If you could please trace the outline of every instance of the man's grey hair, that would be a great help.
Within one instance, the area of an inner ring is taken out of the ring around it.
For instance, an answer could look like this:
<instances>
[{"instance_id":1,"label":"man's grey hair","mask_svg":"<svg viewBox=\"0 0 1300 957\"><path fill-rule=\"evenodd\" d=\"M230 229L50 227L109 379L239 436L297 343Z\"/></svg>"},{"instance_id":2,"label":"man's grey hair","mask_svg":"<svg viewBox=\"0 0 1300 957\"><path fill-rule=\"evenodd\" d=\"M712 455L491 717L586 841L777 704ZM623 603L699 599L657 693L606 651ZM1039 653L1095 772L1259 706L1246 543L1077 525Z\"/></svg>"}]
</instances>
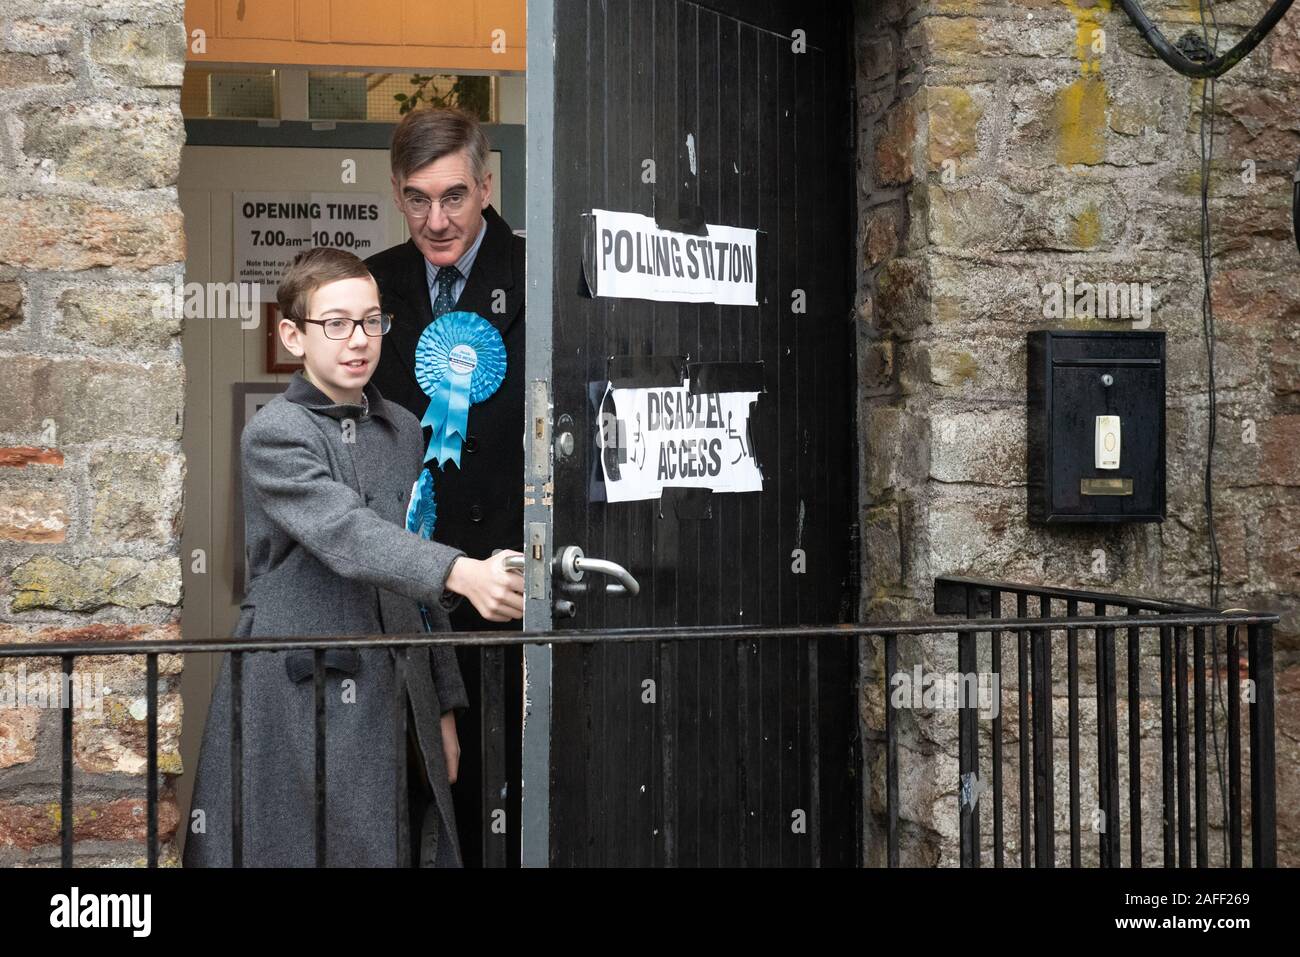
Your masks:
<instances>
[{"instance_id":1,"label":"man's grey hair","mask_svg":"<svg viewBox=\"0 0 1300 957\"><path fill-rule=\"evenodd\" d=\"M394 132L390 149L390 158L393 175L399 182L409 178L420 169L448 155L463 149L467 150L472 172L476 180L481 182L487 173L490 144L477 118L463 110L452 108L430 108L409 113L400 121Z\"/></svg>"}]
</instances>

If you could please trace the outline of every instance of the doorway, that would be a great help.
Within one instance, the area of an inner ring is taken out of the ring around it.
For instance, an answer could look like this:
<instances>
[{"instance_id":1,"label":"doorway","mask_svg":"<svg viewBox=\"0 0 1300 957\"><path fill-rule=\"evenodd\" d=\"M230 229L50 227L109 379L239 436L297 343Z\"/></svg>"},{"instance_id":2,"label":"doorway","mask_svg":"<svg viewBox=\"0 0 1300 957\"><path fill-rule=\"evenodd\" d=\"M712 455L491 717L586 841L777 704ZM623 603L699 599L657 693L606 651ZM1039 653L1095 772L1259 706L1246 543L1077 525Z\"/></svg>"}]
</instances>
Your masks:
<instances>
[{"instance_id":1,"label":"doorway","mask_svg":"<svg viewBox=\"0 0 1300 957\"><path fill-rule=\"evenodd\" d=\"M524 6L467 2L443 7L436 36L423 20L404 20L400 3L379 0L331 5L331 9L284 0L239 5L191 0L186 5L186 32L191 38L182 93L186 130L178 192L185 218L187 245L186 281L206 285L238 282L249 252L241 247L240 196L295 198L329 195L375 206L381 218L367 231L357 228L343 245L363 258L407 239L406 224L391 202L388 145L407 101L457 105L477 113L491 142L490 166L498 192L493 204L509 223L522 230L524 194ZM271 336L274 289L265 292L252 323L186 318L183 343L187 377L184 444L186 456L183 629L186 636L223 638L232 634L238 619L243 579L237 449L242 422L289 382L293 357L276 354ZM181 680L186 713L181 742L183 767L194 769L220 658L190 654ZM479 781L469 759L455 791L467 864L482 860ZM466 754L482 750L476 654L462 661L472 706L458 730ZM178 803L182 821L188 818L194 775L178 778ZM501 52L491 50L492 29L504 31Z\"/></svg>"},{"instance_id":2,"label":"doorway","mask_svg":"<svg viewBox=\"0 0 1300 957\"><path fill-rule=\"evenodd\" d=\"M859 859L856 648L847 638L764 638L763 629L783 625L832 626L853 619L856 607L854 352L850 12L791 3L535 0L529 4L529 435L525 482L525 540L531 548L526 629L615 634L621 629L688 629L681 640L555 644L527 649L530 708L524 733L524 860L534 865L851 865ZM604 292L600 261L617 260L622 259L638 293ZM738 276L752 240L757 270L754 292L721 288ZM755 626L753 640L710 641L707 630L717 626ZM574 574L575 548L618 578ZM714 414L749 402L746 428L727 428ZM612 490L634 475L649 477L623 501ZM700 475L696 451L727 454ZM738 472L748 458L762 470L760 486ZM693 286L712 262L713 289ZM650 434L662 426L676 436L664 442Z\"/></svg>"}]
</instances>

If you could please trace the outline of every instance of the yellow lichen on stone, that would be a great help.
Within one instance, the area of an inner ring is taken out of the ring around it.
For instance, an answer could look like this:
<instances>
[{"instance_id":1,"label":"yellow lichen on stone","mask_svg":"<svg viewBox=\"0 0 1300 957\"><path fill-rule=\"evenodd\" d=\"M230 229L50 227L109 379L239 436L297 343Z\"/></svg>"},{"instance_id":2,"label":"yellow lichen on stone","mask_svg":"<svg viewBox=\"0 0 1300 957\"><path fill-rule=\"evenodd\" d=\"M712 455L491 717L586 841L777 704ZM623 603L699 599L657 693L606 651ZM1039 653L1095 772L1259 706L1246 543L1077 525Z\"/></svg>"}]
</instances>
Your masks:
<instances>
[{"instance_id":1,"label":"yellow lichen on stone","mask_svg":"<svg viewBox=\"0 0 1300 957\"><path fill-rule=\"evenodd\" d=\"M978 125L983 113L982 109L976 104L968 91L959 87L937 87L928 90L928 158L933 169L940 169L945 161L972 153L976 150Z\"/></svg>"},{"instance_id":2,"label":"yellow lichen on stone","mask_svg":"<svg viewBox=\"0 0 1300 957\"><path fill-rule=\"evenodd\" d=\"M1102 16L1111 11L1111 0L1061 0L1076 20L1076 32L1075 55L1080 62L1082 74L1100 74L1100 52L1094 48L1098 38L1097 31L1104 30L1102 23Z\"/></svg>"},{"instance_id":3,"label":"yellow lichen on stone","mask_svg":"<svg viewBox=\"0 0 1300 957\"><path fill-rule=\"evenodd\" d=\"M184 769L181 754L175 751L160 753L158 756L158 770L163 773L178 775L183 773Z\"/></svg>"},{"instance_id":4,"label":"yellow lichen on stone","mask_svg":"<svg viewBox=\"0 0 1300 957\"><path fill-rule=\"evenodd\" d=\"M1076 245L1082 248L1090 248L1095 246L1101 238L1101 219L1100 212L1095 204L1089 204L1074 220L1072 228L1072 237Z\"/></svg>"},{"instance_id":5,"label":"yellow lichen on stone","mask_svg":"<svg viewBox=\"0 0 1300 957\"><path fill-rule=\"evenodd\" d=\"M1093 165L1103 162L1105 153L1104 135L1107 96L1104 84L1099 78L1081 77L1059 92L1057 100L1058 147L1057 160L1062 165Z\"/></svg>"},{"instance_id":6,"label":"yellow lichen on stone","mask_svg":"<svg viewBox=\"0 0 1300 957\"><path fill-rule=\"evenodd\" d=\"M1101 76L1101 54L1095 49L1102 26L1102 16L1112 8L1109 0L1061 0L1076 20L1075 58L1080 62L1080 77L1058 93L1057 103L1058 145L1058 162L1064 165L1082 164L1093 165L1103 162L1105 151L1104 133L1106 126L1107 91Z\"/></svg>"},{"instance_id":7,"label":"yellow lichen on stone","mask_svg":"<svg viewBox=\"0 0 1300 957\"><path fill-rule=\"evenodd\" d=\"M974 379L978 373L978 365L973 356L965 352L955 354L952 358L951 371L952 379L957 382Z\"/></svg>"}]
</instances>

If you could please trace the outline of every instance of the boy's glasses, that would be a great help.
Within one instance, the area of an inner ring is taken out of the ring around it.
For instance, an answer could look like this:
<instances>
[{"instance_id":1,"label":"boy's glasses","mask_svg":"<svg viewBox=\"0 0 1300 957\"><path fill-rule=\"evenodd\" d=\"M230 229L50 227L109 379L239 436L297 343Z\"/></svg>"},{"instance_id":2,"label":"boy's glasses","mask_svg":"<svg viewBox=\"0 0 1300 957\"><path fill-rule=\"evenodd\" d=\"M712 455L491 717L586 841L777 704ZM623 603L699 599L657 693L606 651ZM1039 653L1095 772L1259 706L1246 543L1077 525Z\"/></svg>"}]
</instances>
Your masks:
<instances>
[{"instance_id":1,"label":"boy's glasses","mask_svg":"<svg viewBox=\"0 0 1300 957\"><path fill-rule=\"evenodd\" d=\"M391 314L370 315L360 319L337 317L321 320L303 319L304 322L321 325L326 338L338 340L351 338L357 325L361 325L364 334L373 337L385 335L390 329L392 322Z\"/></svg>"}]
</instances>

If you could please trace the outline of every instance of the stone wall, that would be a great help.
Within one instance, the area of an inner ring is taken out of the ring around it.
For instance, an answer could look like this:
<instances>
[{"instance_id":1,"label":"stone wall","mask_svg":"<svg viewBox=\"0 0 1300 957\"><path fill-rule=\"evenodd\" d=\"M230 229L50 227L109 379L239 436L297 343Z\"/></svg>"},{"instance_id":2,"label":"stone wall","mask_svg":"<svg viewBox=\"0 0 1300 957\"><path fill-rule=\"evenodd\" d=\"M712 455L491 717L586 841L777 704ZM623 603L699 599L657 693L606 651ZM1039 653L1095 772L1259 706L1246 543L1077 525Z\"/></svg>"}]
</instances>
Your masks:
<instances>
[{"instance_id":1,"label":"stone wall","mask_svg":"<svg viewBox=\"0 0 1300 957\"><path fill-rule=\"evenodd\" d=\"M1059 0L888 0L858 3L859 327L864 619L930 615L934 576L952 574L1208 602L1208 545L1201 490L1209 423L1201 309L1199 122L1202 84L1179 76L1152 55L1118 6ZM1223 572L1222 604L1280 611L1277 745L1280 860L1300 864L1299 778L1300 698L1300 391L1300 263L1290 230L1291 175L1300 151L1300 18L1293 11L1269 40L1218 84L1211 196L1218 391L1215 499ZM1168 517L1162 525L1034 527L1025 518L1025 343L1028 330L1044 328L1133 328L1132 321L1046 318L1043 286L1068 280L1151 284L1151 328L1168 333ZM953 712L902 713L905 863L955 863L957 744ZM1158 808L1159 691L1157 649L1143 642L1144 785ZM869 683L863 702L873 786L866 796L869 814L883 814L883 688ZM951 639L900 646L900 667L956 670ZM1216 4L1225 50L1269 6L1265 0ZM1095 805L1095 723L1086 701L1082 715L1084 827ZM1174 40L1197 20L1196 6L1161 2L1146 9ZM1064 760L1057 758L1057 861L1068 860ZM1081 694L1093 696L1091 636L1081 648ZM1008 853L1019 855L1014 793L1009 792ZM1058 696L1054 725L1058 755L1064 755L1065 701ZM1158 862L1159 834L1147 813L1147 860ZM1015 688L1004 680L1004 712L1014 726ZM1121 755L1121 810L1128 815L1127 755ZM1007 782L1014 788L1016 738L1008 736ZM1086 831L1083 862L1096 861L1096 834ZM1014 642L1004 641L1003 668L1014 669ZM880 657L867 650L863 667L879 676ZM981 808L986 848L992 818ZM880 842L873 842L867 859L879 862ZM1121 747L1128 720L1121 701ZM1121 641L1119 681L1126 688Z\"/></svg>"},{"instance_id":2,"label":"stone wall","mask_svg":"<svg viewBox=\"0 0 1300 957\"><path fill-rule=\"evenodd\" d=\"M47 643L53 653L67 641L179 638L183 374L179 319L157 314L152 284L174 282L185 256L183 225L175 187L184 135L179 105L185 46L182 0L2 0L0 8L0 363L5 370L0 431L0 643ZM78 659L75 676L83 707L74 711L74 832L77 865L144 863L146 820L144 662L119 656ZM0 662L0 866L58 862L60 835L60 711L36 694L62 667L54 657ZM175 860L176 807L170 776L180 773L180 657L160 658L159 748L163 863Z\"/></svg>"}]
</instances>

